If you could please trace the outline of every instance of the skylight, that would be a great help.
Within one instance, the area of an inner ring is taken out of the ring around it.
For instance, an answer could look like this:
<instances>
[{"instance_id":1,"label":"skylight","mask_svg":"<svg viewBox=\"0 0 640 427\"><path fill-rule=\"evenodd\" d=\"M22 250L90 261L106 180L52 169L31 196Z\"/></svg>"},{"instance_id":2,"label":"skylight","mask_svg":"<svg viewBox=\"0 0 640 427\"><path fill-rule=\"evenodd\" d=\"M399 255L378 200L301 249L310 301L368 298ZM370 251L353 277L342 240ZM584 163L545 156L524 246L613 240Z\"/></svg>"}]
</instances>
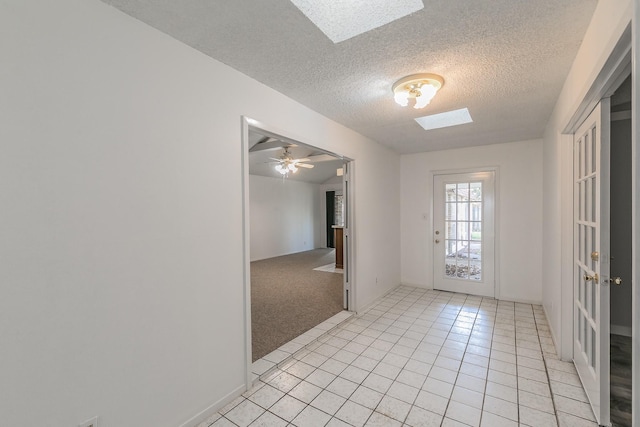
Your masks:
<instances>
[{"instance_id":1,"label":"skylight","mask_svg":"<svg viewBox=\"0 0 640 427\"><path fill-rule=\"evenodd\" d=\"M374 29L411 14L424 8L423 0L367 0L291 0L293 4L323 32L333 43L338 43Z\"/></svg>"},{"instance_id":2,"label":"skylight","mask_svg":"<svg viewBox=\"0 0 640 427\"><path fill-rule=\"evenodd\" d=\"M460 109L451 111L427 116L420 117L415 119L425 130L429 130L459 125L473 122L473 121L467 108Z\"/></svg>"}]
</instances>

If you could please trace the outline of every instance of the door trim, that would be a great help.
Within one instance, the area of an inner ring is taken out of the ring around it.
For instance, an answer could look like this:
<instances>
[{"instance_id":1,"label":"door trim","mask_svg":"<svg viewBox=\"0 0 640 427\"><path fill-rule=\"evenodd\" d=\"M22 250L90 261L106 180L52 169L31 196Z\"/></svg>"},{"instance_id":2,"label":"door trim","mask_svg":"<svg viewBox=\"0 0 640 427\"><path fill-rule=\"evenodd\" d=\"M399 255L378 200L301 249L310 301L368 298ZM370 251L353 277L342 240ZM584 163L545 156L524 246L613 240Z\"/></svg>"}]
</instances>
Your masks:
<instances>
[{"instance_id":1,"label":"door trim","mask_svg":"<svg viewBox=\"0 0 640 427\"><path fill-rule=\"evenodd\" d=\"M632 60L637 49L632 49L638 36L632 37L632 25L630 21L620 34L620 38L612 49L609 56L581 100L576 106L573 114L565 120L565 126L562 134L561 161L562 169L560 178L561 194L571 194L572 197L560 202L561 216L560 228L561 232L561 293L560 328L555 344L560 360L569 361L573 360L573 320L574 252L573 207L573 135L602 98L609 97L632 70L633 90L637 92L637 83L635 77L638 72L633 66ZM635 254L640 247L640 234L637 228L633 233L634 243L632 249ZM633 126L635 125L638 114L635 94L632 94ZM640 258L634 256L633 273L640 267ZM633 384L635 390L640 390L640 373ZM637 172L633 173L634 186L640 177ZM633 323L637 330L640 330L640 315L638 320ZM635 171L637 153L632 160L632 169ZM632 131L632 140L637 141L635 127ZM634 301L640 305L640 295ZM633 188L634 196L638 188ZM635 275L633 281L635 289ZM637 423L640 424L640 416Z\"/></svg>"},{"instance_id":2,"label":"door trim","mask_svg":"<svg viewBox=\"0 0 640 427\"><path fill-rule=\"evenodd\" d=\"M500 170L499 166L488 166L486 167L480 167L453 169L435 170L431 170L428 177L428 187L431 194L429 212L431 213L426 238L428 242L432 242L432 237L435 233L434 212L434 181L436 175L477 173L480 172L494 172L494 200L495 200L494 213L494 299L501 299L500 272L500 188ZM431 281L432 279L431 287L433 288L434 253L433 244L430 243L427 247L426 255L432 268Z\"/></svg>"},{"instance_id":3,"label":"door trim","mask_svg":"<svg viewBox=\"0 0 640 427\"><path fill-rule=\"evenodd\" d=\"M610 425L610 233L610 118L610 98L603 98L574 133L574 189L572 198L574 205L574 287L573 294L574 308L573 361L595 416L600 425ZM587 280L589 276L596 279Z\"/></svg>"}]
</instances>

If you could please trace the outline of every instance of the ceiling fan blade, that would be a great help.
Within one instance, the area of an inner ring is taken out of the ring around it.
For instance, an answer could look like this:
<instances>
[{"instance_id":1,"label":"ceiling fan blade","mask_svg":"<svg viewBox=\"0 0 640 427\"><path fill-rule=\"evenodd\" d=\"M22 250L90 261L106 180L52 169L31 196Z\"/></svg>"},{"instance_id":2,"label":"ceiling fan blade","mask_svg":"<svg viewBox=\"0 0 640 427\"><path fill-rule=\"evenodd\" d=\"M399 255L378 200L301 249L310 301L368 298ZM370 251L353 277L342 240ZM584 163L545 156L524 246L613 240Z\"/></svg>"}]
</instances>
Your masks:
<instances>
[{"instance_id":1,"label":"ceiling fan blade","mask_svg":"<svg viewBox=\"0 0 640 427\"><path fill-rule=\"evenodd\" d=\"M302 158L300 159L295 159L291 160L295 163L302 162L308 162L311 160L307 158Z\"/></svg>"},{"instance_id":2,"label":"ceiling fan blade","mask_svg":"<svg viewBox=\"0 0 640 427\"><path fill-rule=\"evenodd\" d=\"M307 168L309 169L314 168L314 165L310 164L302 163L296 163L296 165L294 166L299 167Z\"/></svg>"},{"instance_id":3,"label":"ceiling fan blade","mask_svg":"<svg viewBox=\"0 0 640 427\"><path fill-rule=\"evenodd\" d=\"M325 154L321 154L317 155L313 155L309 156L309 160L307 161L314 162L320 162L329 161L342 160L337 157L331 155Z\"/></svg>"},{"instance_id":4,"label":"ceiling fan blade","mask_svg":"<svg viewBox=\"0 0 640 427\"><path fill-rule=\"evenodd\" d=\"M297 145L284 142L280 140L276 139L269 138L265 141L264 138L257 143L248 151L253 152L272 150L279 150L285 147L295 147Z\"/></svg>"}]
</instances>

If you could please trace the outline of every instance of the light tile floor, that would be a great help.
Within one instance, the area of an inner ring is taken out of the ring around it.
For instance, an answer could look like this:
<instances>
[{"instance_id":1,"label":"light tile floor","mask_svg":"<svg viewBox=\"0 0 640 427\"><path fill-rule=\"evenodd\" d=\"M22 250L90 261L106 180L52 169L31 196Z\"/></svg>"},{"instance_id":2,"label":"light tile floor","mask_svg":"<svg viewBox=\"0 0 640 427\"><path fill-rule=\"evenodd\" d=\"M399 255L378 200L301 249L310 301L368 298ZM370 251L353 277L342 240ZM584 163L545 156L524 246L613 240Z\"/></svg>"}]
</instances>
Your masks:
<instances>
[{"instance_id":1,"label":"light tile floor","mask_svg":"<svg viewBox=\"0 0 640 427\"><path fill-rule=\"evenodd\" d=\"M335 263L325 265L312 269L316 271L321 271L335 273L343 274L344 270L341 268L337 268L335 264Z\"/></svg>"},{"instance_id":2,"label":"light tile floor","mask_svg":"<svg viewBox=\"0 0 640 427\"><path fill-rule=\"evenodd\" d=\"M296 426L301 427L334 426L488 426L492 427L513 426L547 427L558 426L597 426L573 365L558 360L543 311L541 306L501 301L473 296L400 286L377 302L365 312L343 322L303 348L256 383L254 387L200 426Z\"/></svg>"},{"instance_id":3,"label":"light tile floor","mask_svg":"<svg viewBox=\"0 0 640 427\"><path fill-rule=\"evenodd\" d=\"M280 365L289 361L296 353L310 344L318 340L322 336L336 328L348 319L352 317L354 313L346 311L341 311L308 331L288 342L272 352L257 360L252 365L252 378L254 383L263 376L271 373L271 371Z\"/></svg>"}]
</instances>

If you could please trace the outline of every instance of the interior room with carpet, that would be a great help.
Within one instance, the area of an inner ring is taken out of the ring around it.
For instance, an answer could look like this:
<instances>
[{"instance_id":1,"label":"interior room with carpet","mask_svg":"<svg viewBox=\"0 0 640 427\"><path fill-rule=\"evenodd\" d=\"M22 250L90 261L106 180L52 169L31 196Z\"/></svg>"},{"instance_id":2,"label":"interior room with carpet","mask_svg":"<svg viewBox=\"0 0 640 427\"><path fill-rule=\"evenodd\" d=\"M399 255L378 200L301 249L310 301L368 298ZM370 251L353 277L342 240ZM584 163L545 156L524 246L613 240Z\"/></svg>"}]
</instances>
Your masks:
<instances>
[{"instance_id":1,"label":"interior room with carpet","mask_svg":"<svg viewBox=\"0 0 640 427\"><path fill-rule=\"evenodd\" d=\"M249 134L249 190L251 275L251 320L252 362L264 357L271 362L280 362L281 353L268 354L346 308L344 286L344 258L342 241L337 249L334 241L335 227L344 225L344 205L339 203L337 215L335 203L327 197L343 190L343 173L345 160L312 147L281 137L267 136L253 129Z\"/></svg>"},{"instance_id":2,"label":"interior room with carpet","mask_svg":"<svg viewBox=\"0 0 640 427\"><path fill-rule=\"evenodd\" d=\"M0 155L1 206L0 239L0 383L0 425L100 426L421 426L640 426L638 351L638 195L638 2L633 0L444 1L332 2L327 12L304 0L150 2L139 0L0 1L2 40ZM314 270L332 264L326 222L327 192L343 190L350 209L344 222L349 274ZM278 320L278 314L312 318L310 325L293 324L297 338L279 337L279 329L268 325L261 335L267 344L285 342L264 371L254 374L252 321ZM267 176L252 172L251 147L274 147L256 151ZM275 314L254 313L253 297L263 297ZM332 176L304 182L333 161ZM254 273L267 279L262 289L252 283ZM303 270L297 280L282 279L295 268ZM336 172L346 166L348 186Z\"/></svg>"}]
</instances>

